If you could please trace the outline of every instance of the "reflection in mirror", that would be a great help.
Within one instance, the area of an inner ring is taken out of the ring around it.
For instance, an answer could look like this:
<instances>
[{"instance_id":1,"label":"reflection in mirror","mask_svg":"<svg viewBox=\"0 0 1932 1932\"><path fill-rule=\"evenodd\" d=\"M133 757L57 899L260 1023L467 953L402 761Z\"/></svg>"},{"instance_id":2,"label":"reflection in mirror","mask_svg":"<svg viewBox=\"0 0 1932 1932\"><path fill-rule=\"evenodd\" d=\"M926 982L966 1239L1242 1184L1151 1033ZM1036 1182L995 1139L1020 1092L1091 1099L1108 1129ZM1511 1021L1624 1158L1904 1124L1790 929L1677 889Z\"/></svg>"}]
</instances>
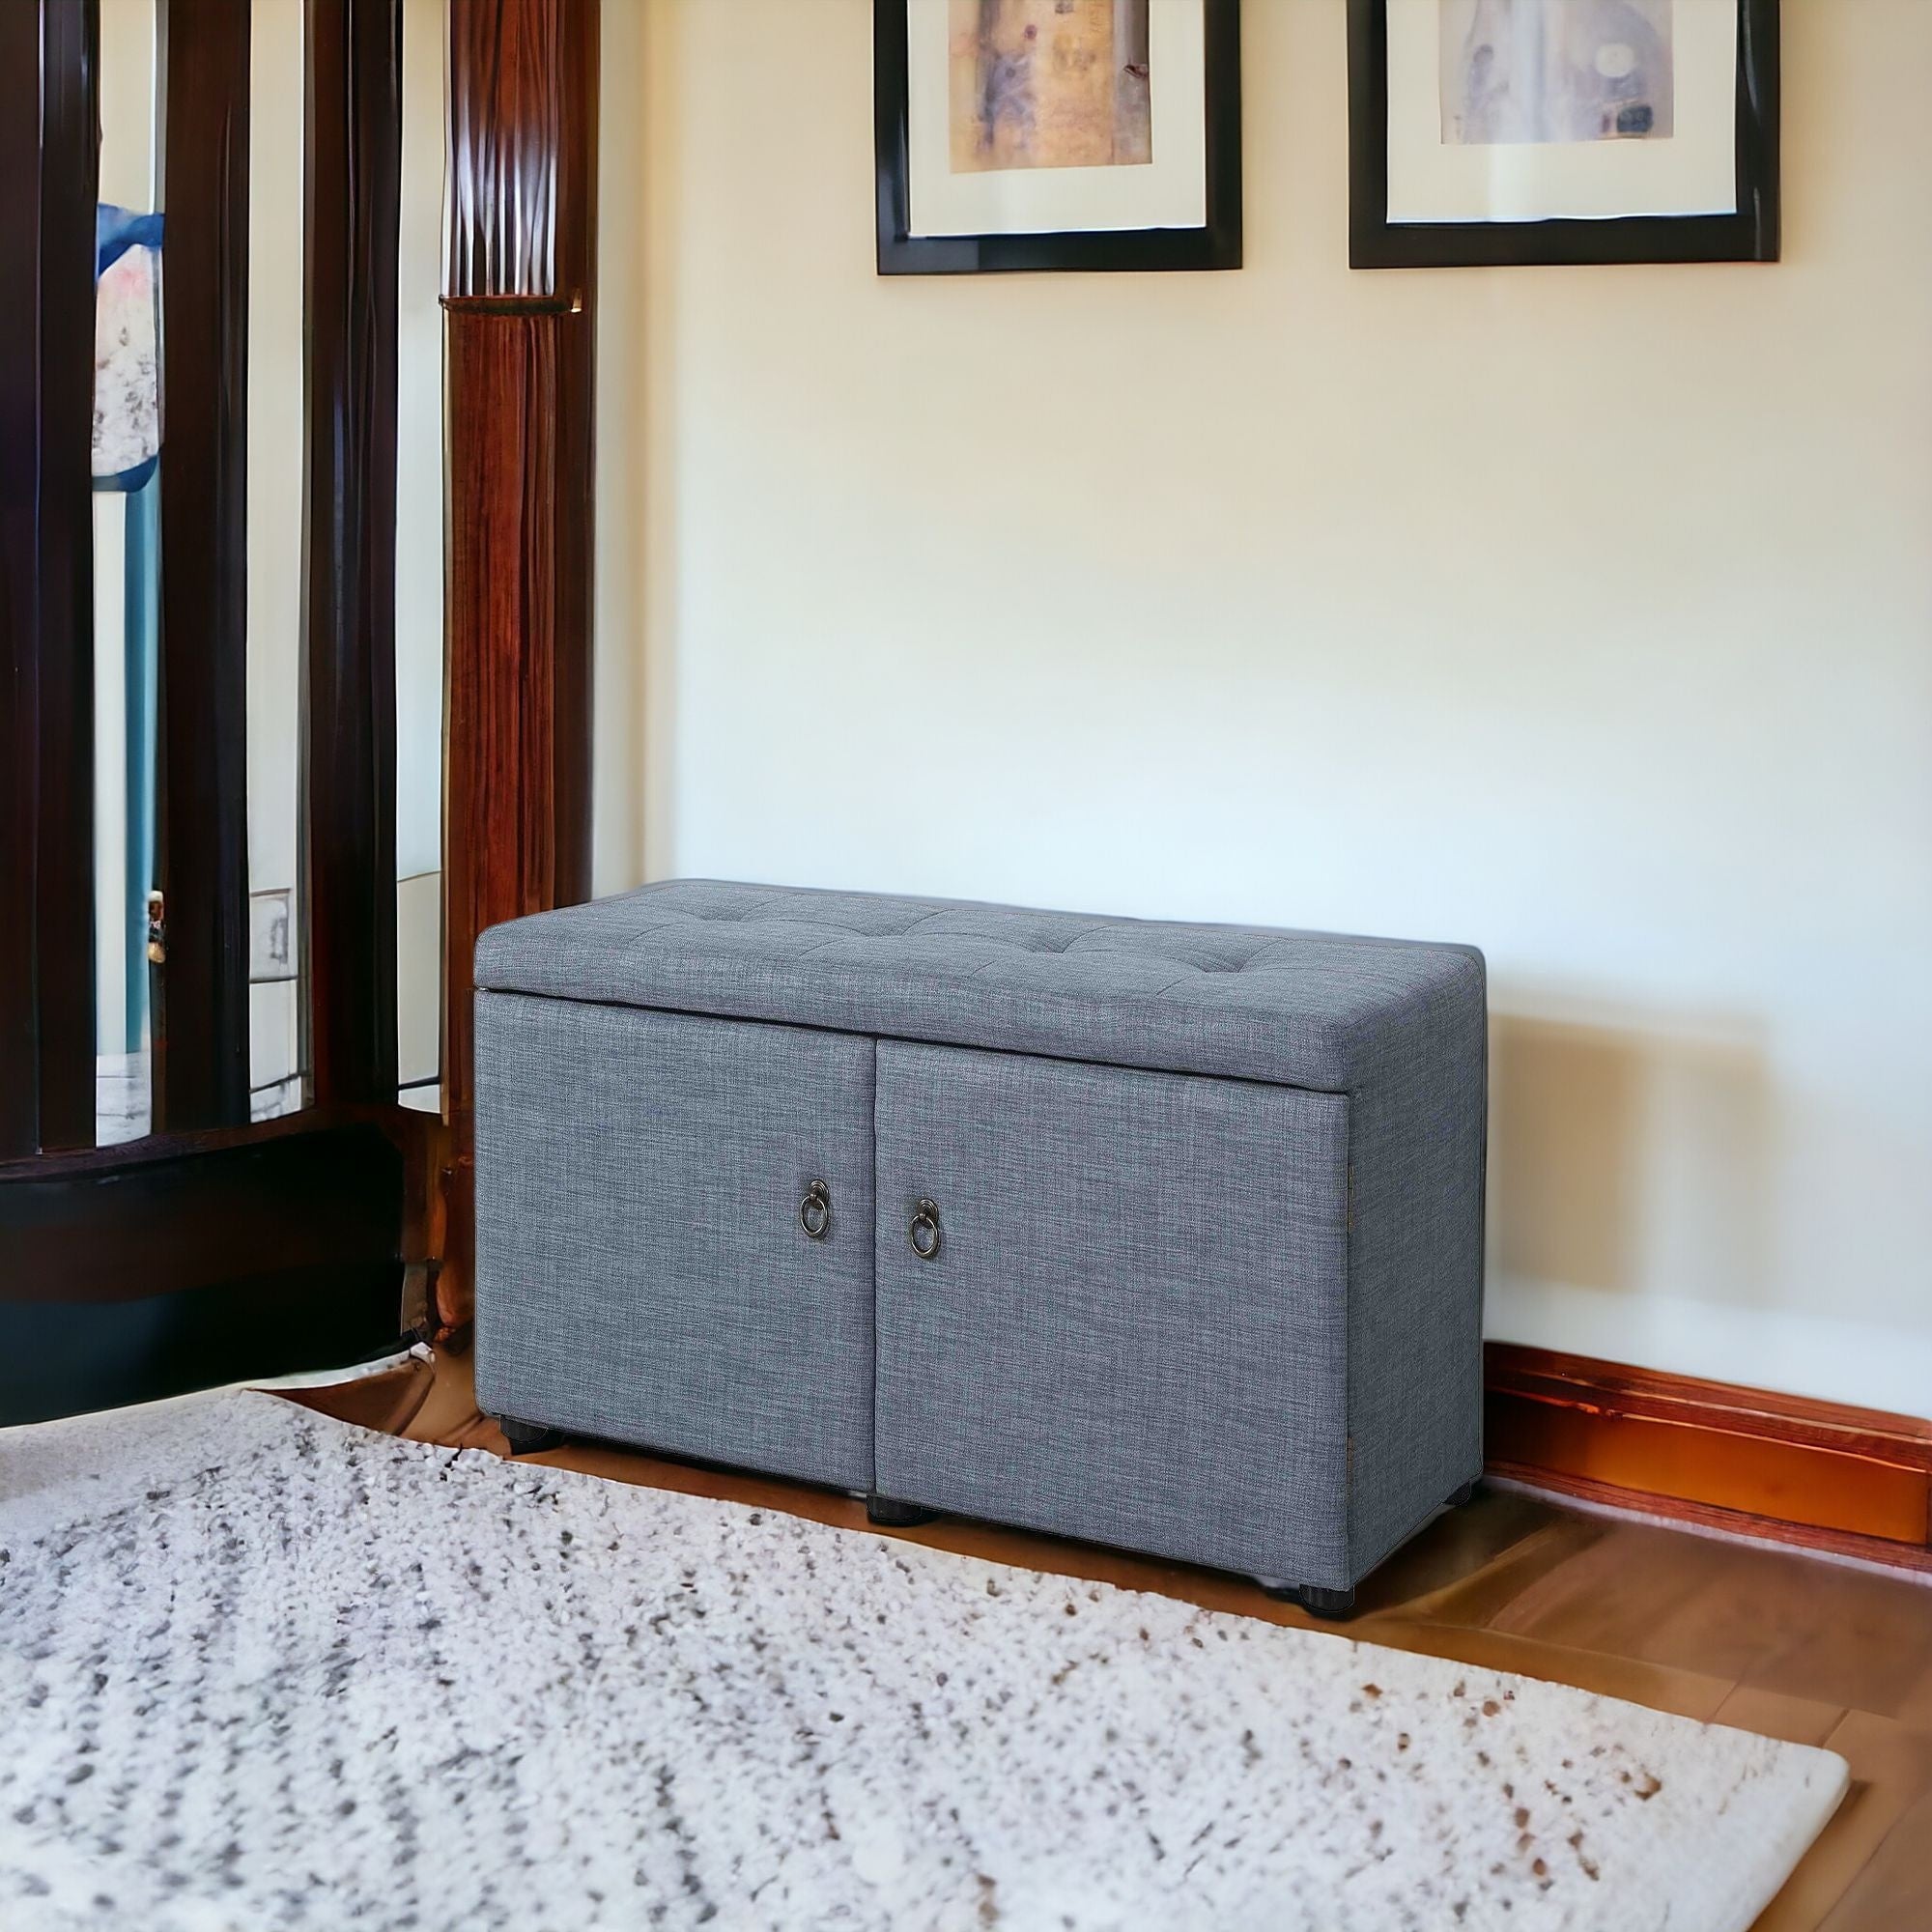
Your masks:
<instances>
[{"instance_id":1,"label":"reflection in mirror","mask_svg":"<svg viewBox=\"0 0 1932 1932\"><path fill-rule=\"evenodd\" d=\"M441 308L445 0L404 0L402 171L398 274L397 803L398 1077L402 1103L436 1112L440 1106L441 959L440 896L442 674L442 322Z\"/></svg>"},{"instance_id":2,"label":"reflection in mirror","mask_svg":"<svg viewBox=\"0 0 1932 1932\"><path fill-rule=\"evenodd\" d=\"M158 283L162 254L161 221L156 211L156 0L99 0L99 80L101 131L97 244L96 401L93 454L95 590L95 810L97 1141L109 1146L146 1134L150 1117L148 896L154 874L158 467Z\"/></svg>"},{"instance_id":3,"label":"reflection in mirror","mask_svg":"<svg viewBox=\"0 0 1932 1932\"><path fill-rule=\"evenodd\" d=\"M103 1146L145 1135L151 1119L150 893L155 877L159 440L158 284L163 251L159 214L157 0L99 0L101 124L95 485L97 1136ZM250 1115L259 1122L304 1104L299 798L304 452L304 9L294 0L252 0L250 62L247 385L247 844ZM398 1084L405 1104L440 1106L442 629L442 323L440 305L445 0L405 0L398 362L397 696L397 843Z\"/></svg>"},{"instance_id":4,"label":"reflection in mirror","mask_svg":"<svg viewBox=\"0 0 1932 1932\"><path fill-rule=\"evenodd\" d=\"M304 8L283 0L252 0L248 218L247 754L250 1115L256 1122L297 1110L303 1104L299 982L298 794L303 525L303 258Z\"/></svg>"}]
</instances>

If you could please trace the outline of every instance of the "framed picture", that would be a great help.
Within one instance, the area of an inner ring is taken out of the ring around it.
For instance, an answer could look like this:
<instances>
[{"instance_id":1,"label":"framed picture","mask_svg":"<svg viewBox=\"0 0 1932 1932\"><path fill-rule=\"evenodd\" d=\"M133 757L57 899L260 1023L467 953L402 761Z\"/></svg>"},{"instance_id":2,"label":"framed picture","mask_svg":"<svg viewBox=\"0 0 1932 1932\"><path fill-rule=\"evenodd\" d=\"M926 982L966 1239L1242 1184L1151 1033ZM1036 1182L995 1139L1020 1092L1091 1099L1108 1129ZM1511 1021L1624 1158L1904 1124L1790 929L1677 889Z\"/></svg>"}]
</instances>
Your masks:
<instances>
[{"instance_id":1,"label":"framed picture","mask_svg":"<svg viewBox=\"0 0 1932 1932\"><path fill-rule=\"evenodd\" d=\"M1778 0L1349 0L1350 142L1350 262L1356 268L1702 261L1776 261L1778 250Z\"/></svg>"},{"instance_id":2,"label":"framed picture","mask_svg":"<svg viewBox=\"0 0 1932 1932\"><path fill-rule=\"evenodd\" d=\"M878 270L883 274L1047 270L1147 270L1238 269L1241 255L1238 0L874 0L875 123Z\"/></svg>"}]
</instances>

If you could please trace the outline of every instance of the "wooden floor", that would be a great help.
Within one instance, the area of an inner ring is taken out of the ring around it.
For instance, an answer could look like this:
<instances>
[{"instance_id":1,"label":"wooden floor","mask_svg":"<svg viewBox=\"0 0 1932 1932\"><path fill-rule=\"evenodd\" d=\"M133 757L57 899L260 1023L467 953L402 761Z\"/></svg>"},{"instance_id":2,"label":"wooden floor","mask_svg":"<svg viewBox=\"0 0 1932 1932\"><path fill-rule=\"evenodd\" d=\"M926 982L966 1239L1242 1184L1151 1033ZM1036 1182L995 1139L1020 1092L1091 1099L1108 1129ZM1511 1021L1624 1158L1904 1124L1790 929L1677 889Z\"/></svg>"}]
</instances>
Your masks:
<instances>
[{"instance_id":1,"label":"wooden floor","mask_svg":"<svg viewBox=\"0 0 1932 1932\"><path fill-rule=\"evenodd\" d=\"M1823 1563L1777 1547L1744 1547L1658 1526L1582 1514L1541 1497L1496 1491L1437 1520L1365 1584L1350 1636L1506 1669L1838 1751L1851 1764L1852 1787L1842 1808L1756 1927L1760 1932L1910 1932L1932 1927L1932 1584ZM896 1535L994 1560L1119 1583L1281 1624L1310 1621L1236 1577L955 1520ZM378 1429L449 1446L503 1452L503 1438L477 1411L468 1357L449 1356L296 1399ZM756 1504L864 1530L864 1506L837 1493L607 1448L571 1446L537 1460L604 1477Z\"/></svg>"}]
</instances>

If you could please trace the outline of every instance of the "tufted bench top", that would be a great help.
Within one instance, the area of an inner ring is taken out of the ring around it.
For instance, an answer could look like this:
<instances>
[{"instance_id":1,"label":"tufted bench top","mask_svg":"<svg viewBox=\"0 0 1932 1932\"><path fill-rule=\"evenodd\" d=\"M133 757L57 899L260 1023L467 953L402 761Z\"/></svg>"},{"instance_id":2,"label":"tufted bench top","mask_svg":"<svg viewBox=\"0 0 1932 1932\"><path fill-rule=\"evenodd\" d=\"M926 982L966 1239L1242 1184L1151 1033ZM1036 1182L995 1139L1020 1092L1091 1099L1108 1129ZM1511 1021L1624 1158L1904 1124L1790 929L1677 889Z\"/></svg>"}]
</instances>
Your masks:
<instances>
[{"instance_id":1,"label":"tufted bench top","mask_svg":"<svg viewBox=\"0 0 1932 1932\"><path fill-rule=\"evenodd\" d=\"M487 930L477 944L474 980L480 990L676 1010L1350 1092L1373 1083L1385 1057L1481 1038L1486 1002L1484 956L1472 947L1226 925L1173 923L954 901L703 880L672 880L602 900L521 919Z\"/></svg>"}]
</instances>

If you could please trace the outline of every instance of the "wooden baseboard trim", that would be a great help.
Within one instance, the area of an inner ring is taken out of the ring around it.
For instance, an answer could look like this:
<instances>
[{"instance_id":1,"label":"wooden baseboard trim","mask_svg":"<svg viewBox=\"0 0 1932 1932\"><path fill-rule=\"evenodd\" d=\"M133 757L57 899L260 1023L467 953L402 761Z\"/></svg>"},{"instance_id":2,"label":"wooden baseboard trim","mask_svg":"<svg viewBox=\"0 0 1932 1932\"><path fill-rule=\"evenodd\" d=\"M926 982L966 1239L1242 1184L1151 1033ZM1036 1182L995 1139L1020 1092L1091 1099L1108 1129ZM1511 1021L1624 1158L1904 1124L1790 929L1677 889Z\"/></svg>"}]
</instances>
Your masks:
<instances>
[{"instance_id":1,"label":"wooden baseboard trim","mask_svg":"<svg viewBox=\"0 0 1932 1932\"><path fill-rule=\"evenodd\" d=\"M1513 1345L1492 1342L1486 1348L1488 1465L1495 1475L1595 1501L1852 1557L1932 1571L1932 1422Z\"/></svg>"},{"instance_id":2,"label":"wooden baseboard trim","mask_svg":"<svg viewBox=\"0 0 1932 1932\"><path fill-rule=\"evenodd\" d=\"M1735 1537L1786 1545L1803 1550L1932 1576L1932 1548L1816 1526L1793 1524L1768 1517L1625 1488L1534 1466L1492 1461L1486 1472L1498 1481L1604 1507L1692 1525Z\"/></svg>"}]
</instances>

